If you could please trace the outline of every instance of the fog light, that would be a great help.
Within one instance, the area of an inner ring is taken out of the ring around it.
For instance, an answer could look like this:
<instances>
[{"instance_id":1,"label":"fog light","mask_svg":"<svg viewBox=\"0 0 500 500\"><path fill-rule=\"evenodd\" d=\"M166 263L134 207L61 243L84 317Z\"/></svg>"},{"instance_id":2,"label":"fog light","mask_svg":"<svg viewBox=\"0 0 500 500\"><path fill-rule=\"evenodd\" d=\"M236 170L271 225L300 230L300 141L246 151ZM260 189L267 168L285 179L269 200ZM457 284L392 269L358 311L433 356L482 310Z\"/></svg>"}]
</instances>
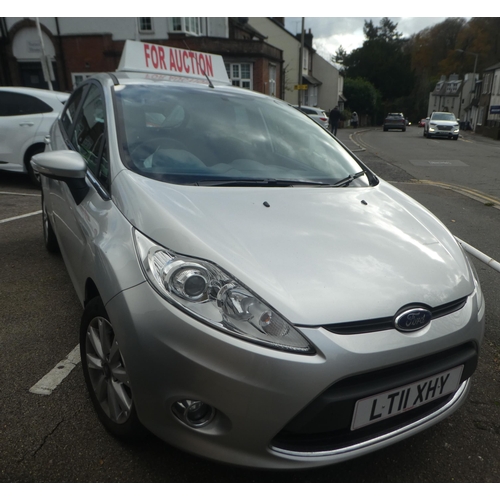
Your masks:
<instances>
[{"instance_id":1,"label":"fog light","mask_svg":"<svg viewBox=\"0 0 500 500\"><path fill-rule=\"evenodd\" d=\"M172 409L175 416L183 422L191 427L197 428L198 427L202 427L208 424L213 418L215 414L215 409L211 406L201 401L183 399L185 400L180 400L173 404Z\"/></svg>"}]
</instances>

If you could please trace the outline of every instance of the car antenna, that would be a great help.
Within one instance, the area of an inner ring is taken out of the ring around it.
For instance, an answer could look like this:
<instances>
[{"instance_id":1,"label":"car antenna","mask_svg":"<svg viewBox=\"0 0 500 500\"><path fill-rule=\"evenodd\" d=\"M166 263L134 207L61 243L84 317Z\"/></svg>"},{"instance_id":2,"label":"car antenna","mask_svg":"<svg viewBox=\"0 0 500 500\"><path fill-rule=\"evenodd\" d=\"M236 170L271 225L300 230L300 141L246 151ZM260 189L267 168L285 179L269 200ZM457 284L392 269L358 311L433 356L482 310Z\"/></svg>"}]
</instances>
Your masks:
<instances>
[{"instance_id":1,"label":"car antenna","mask_svg":"<svg viewBox=\"0 0 500 500\"><path fill-rule=\"evenodd\" d=\"M209 87L212 88L214 88L214 85L213 84L206 73L203 73L203 74L207 79L209 83Z\"/></svg>"}]
</instances>

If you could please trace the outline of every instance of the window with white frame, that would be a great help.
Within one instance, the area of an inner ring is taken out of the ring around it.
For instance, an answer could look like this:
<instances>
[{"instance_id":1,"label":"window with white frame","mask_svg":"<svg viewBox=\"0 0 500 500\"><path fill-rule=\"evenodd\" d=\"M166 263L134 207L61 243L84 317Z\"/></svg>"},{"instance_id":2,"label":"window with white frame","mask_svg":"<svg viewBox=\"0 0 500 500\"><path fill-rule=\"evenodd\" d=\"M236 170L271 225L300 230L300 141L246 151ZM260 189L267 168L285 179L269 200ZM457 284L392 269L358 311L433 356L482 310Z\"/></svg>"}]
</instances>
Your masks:
<instances>
[{"instance_id":1,"label":"window with white frame","mask_svg":"<svg viewBox=\"0 0 500 500\"><path fill-rule=\"evenodd\" d=\"M73 86L73 88L75 88L81 83L95 74L96 73L71 73L71 77Z\"/></svg>"},{"instance_id":2,"label":"window with white frame","mask_svg":"<svg viewBox=\"0 0 500 500\"><path fill-rule=\"evenodd\" d=\"M153 19L150 17L139 17L138 20L139 32L144 33L150 33L154 32L153 25Z\"/></svg>"},{"instance_id":3,"label":"window with white frame","mask_svg":"<svg viewBox=\"0 0 500 500\"><path fill-rule=\"evenodd\" d=\"M252 80L252 65L249 63L226 63L225 65L228 76L231 81L233 86L237 86L250 89L253 89Z\"/></svg>"},{"instance_id":4,"label":"window with white frame","mask_svg":"<svg viewBox=\"0 0 500 500\"><path fill-rule=\"evenodd\" d=\"M480 126L483 124L484 114L485 108L480 106L479 113L477 120L477 125Z\"/></svg>"},{"instance_id":5,"label":"window with white frame","mask_svg":"<svg viewBox=\"0 0 500 500\"><path fill-rule=\"evenodd\" d=\"M276 96L276 65L270 63L269 68L269 83L268 94L272 96Z\"/></svg>"},{"instance_id":6,"label":"window with white frame","mask_svg":"<svg viewBox=\"0 0 500 500\"><path fill-rule=\"evenodd\" d=\"M199 35L203 34L202 22L202 18L198 17L171 17L171 32L178 33L185 33L193 35Z\"/></svg>"},{"instance_id":7,"label":"window with white frame","mask_svg":"<svg viewBox=\"0 0 500 500\"><path fill-rule=\"evenodd\" d=\"M482 94L487 94L491 93L492 79L492 74L490 73L484 75L483 90Z\"/></svg>"}]
</instances>

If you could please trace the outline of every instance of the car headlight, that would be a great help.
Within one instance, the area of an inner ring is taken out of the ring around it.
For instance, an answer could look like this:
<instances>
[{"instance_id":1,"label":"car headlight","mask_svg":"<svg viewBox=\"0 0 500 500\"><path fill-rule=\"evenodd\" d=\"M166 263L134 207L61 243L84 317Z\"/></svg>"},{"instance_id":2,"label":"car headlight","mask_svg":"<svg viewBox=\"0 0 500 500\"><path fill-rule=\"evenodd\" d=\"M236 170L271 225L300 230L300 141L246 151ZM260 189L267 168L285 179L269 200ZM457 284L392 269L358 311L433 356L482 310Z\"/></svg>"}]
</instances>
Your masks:
<instances>
[{"instance_id":1,"label":"car headlight","mask_svg":"<svg viewBox=\"0 0 500 500\"><path fill-rule=\"evenodd\" d=\"M472 272L475 289L477 297L477 306L479 312L484 307L484 297L476 269L472 261L466 251L464 247L457 241L461 250L462 250L464 256Z\"/></svg>"},{"instance_id":2,"label":"car headlight","mask_svg":"<svg viewBox=\"0 0 500 500\"><path fill-rule=\"evenodd\" d=\"M170 303L198 319L228 334L272 348L302 354L313 354L315 350L299 331L270 306L228 273L210 262L177 254L158 245L134 229L135 244L139 260L147 279L156 291Z\"/></svg>"},{"instance_id":3,"label":"car headlight","mask_svg":"<svg viewBox=\"0 0 500 500\"><path fill-rule=\"evenodd\" d=\"M477 299L477 303L478 311L479 311L483 308L484 304L484 296L482 290L477 272L474 265L469 258L468 260L473 273L475 287L476 289Z\"/></svg>"}]
</instances>

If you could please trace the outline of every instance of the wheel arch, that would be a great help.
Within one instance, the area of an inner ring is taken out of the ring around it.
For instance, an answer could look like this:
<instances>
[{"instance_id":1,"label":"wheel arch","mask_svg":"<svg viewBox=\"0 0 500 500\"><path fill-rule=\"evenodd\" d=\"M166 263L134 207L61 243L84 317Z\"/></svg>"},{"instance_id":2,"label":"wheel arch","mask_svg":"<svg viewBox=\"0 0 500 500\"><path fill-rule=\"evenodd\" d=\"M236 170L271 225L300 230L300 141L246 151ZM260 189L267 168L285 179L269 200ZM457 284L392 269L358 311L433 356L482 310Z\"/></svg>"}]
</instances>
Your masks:
<instances>
[{"instance_id":1,"label":"wheel arch","mask_svg":"<svg viewBox=\"0 0 500 500\"><path fill-rule=\"evenodd\" d=\"M26 150L24 154L23 161L24 166L28 171L30 167L28 161L34 153L35 151L39 149L41 150L45 150L45 144L42 142L36 142L29 146ZM41 152L43 151L38 151Z\"/></svg>"},{"instance_id":2,"label":"wheel arch","mask_svg":"<svg viewBox=\"0 0 500 500\"><path fill-rule=\"evenodd\" d=\"M100 293L95 283L91 278L87 278L85 285L84 306L86 306L90 301L96 297L101 297Z\"/></svg>"}]
</instances>

